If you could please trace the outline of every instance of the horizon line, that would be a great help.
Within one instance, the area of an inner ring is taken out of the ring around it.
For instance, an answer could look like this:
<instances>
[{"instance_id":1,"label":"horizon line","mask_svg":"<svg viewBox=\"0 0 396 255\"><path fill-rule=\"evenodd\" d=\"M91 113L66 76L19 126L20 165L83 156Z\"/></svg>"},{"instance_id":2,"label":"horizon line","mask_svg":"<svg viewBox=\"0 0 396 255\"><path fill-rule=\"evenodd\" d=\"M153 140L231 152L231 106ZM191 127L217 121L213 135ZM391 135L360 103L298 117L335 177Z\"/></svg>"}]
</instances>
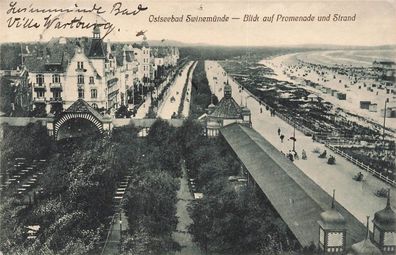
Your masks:
<instances>
[{"instance_id":1,"label":"horizon line","mask_svg":"<svg viewBox=\"0 0 396 255\"><path fill-rule=\"evenodd\" d=\"M260 45L231 45L217 44L213 44L202 42L186 42L170 39L168 40L174 44L183 44L177 47L237 47L241 48L258 47L272 47L276 48L293 47L325 47L323 46L332 47L348 48L355 47L363 47L367 48L384 47L396 47L396 43L390 44L380 44L370 45L364 44L356 45L358 44L350 45L341 44L325 43L310 43L288 44L282 44L276 45L272 44ZM0 44L27 43L47 43L56 38L76 39L77 38L89 38L89 36L82 36L74 37L61 36L57 37L52 37L51 39L44 41L37 40L29 41L6 41L0 42ZM136 43L141 42L138 40L117 40L111 41L110 39L110 43ZM160 41L163 39L149 39L148 42L153 41ZM103 42L107 42L106 38L102 38ZM169 45L163 45L166 46L171 46Z\"/></svg>"}]
</instances>

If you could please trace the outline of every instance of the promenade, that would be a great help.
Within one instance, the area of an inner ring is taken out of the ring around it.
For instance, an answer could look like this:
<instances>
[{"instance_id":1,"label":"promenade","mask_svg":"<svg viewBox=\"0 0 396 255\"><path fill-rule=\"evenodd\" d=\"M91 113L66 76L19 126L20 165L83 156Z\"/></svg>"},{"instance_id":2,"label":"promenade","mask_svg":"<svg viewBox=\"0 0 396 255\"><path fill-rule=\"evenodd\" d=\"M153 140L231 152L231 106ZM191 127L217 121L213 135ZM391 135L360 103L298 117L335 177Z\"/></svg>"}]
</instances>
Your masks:
<instances>
[{"instance_id":1,"label":"promenade","mask_svg":"<svg viewBox=\"0 0 396 255\"><path fill-rule=\"evenodd\" d=\"M315 142L310 138L297 130L295 131L296 143L296 149L301 159L301 152L304 148L308 156L308 160L295 160L294 163L298 167L311 179L330 195L332 194L332 190L336 189L336 198L339 203L355 216L358 220L364 224L368 215L372 218L375 212L384 208L386 204L386 199L375 196L374 194L378 189L390 187L387 184L376 178L340 156L336 155L322 144ZM220 100L223 96L223 90L224 84L228 78L229 83L232 87L232 95L237 102L246 104L251 111L252 117L253 128L278 149L283 152L288 153L293 147L292 142L289 138L293 136L293 126L279 118L270 116L270 112L254 98L245 90L240 90L237 82L232 79L216 61L205 61L205 68L210 87ZM312 152L317 148L321 151L327 149L327 155L334 155L336 159L336 165L331 165L327 164L327 159L318 158L318 154ZM365 181L361 182L356 182L351 178L359 172L362 172L365 176ZM396 206L395 188L391 187L391 194L392 206ZM279 127L285 138L282 144L277 132Z\"/></svg>"}]
</instances>

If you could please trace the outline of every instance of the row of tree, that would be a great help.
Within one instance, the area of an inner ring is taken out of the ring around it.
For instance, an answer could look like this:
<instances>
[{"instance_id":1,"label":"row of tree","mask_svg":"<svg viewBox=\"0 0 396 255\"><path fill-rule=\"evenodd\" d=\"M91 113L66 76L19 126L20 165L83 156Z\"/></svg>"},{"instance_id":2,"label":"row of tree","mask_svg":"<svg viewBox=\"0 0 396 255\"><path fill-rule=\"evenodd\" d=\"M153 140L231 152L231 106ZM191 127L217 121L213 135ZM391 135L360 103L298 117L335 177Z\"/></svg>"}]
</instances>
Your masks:
<instances>
[{"instance_id":1,"label":"row of tree","mask_svg":"<svg viewBox=\"0 0 396 255\"><path fill-rule=\"evenodd\" d=\"M158 119L151 127L147 137L142 141L140 154L136 168L140 169L134 174L123 204L128 220L129 229L124 238L122 248L123 252L130 254L158 254L177 250L181 247L172 239L172 232L175 231L177 223L176 213L177 193L180 184L178 179L181 175L180 161L181 157L180 152L181 148L178 139L180 135L179 131L164 120Z\"/></svg>"},{"instance_id":2,"label":"row of tree","mask_svg":"<svg viewBox=\"0 0 396 255\"><path fill-rule=\"evenodd\" d=\"M190 112L190 118L197 118L206 112L207 107L211 102L211 98L213 95L213 104L217 104L218 100L216 96L212 94L206 74L204 60L199 60L193 72L192 81L191 97Z\"/></svg>"},{"instance_id":3,"label":"row of tree","mask_svg":"<svg viewBox=\"0 0 396 255\"><path fill-rule=\"evenodd\" d=\"M184 134L182 142L183 150L190 178L196 179L197 189L204 194L203 199L193 201L190 205L189 211L193 222L189 228L194 240L201 249L207 253L230 254L278 254L282 252L295 250L298 246L296 240L286 225L281 219L263 193L259 190L255 190L249 186L244 186L228 180L229 176L241 175L241 166L230 149L222 138L213 139L205 137L202 132L203 128L200 124L192 121L187 121L179 132Z\"/></svg>"}]
</instances>

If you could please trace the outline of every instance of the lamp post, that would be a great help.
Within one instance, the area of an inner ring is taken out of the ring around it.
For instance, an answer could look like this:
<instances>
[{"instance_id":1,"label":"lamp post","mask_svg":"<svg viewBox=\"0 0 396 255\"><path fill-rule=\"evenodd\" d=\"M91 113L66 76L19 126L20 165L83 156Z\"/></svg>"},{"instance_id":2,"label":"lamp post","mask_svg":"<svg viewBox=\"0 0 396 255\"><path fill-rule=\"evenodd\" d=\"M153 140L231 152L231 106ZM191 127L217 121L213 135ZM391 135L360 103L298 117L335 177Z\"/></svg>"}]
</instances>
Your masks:
<instances>
[{"instance_id":1,"label":"lamp post","mask_svg":"<svg viewBox=\"0 0 396 255\"><path fill-rule=\"evenodd\" d=\"M383 146L385 149L385 129L386 119L386 115L387 103L389 102L389 98L388 97L385 101L384 111L384 115L383 128Z\"/></svg>"},{"instance_id":2,"label":"lamp post","mask_svg":"<svg viewBox=\"0 0 396 255\"><path fill-rule=\"evenodd\" d=\"M295 135L295 123L293 123L293 151L295 151L295 144L296 140Z\"/></svg>"}]
</instances>

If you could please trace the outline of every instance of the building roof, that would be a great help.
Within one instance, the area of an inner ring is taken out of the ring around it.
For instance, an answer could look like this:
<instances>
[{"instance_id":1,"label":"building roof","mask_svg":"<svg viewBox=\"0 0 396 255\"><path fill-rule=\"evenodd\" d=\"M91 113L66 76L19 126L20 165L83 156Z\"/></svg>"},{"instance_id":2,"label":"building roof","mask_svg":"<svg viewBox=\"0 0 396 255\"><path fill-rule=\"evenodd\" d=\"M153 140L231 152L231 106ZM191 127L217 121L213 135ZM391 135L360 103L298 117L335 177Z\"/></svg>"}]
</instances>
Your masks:
<instances>
[{"instance_id":1,"label":"building roof","mask_svg":"<svg viewBox=\"0 0 396 255\"><path fill-rule=\"evenodd\" d=\"M22 44L14 43L8 43L4 44L0 44L0 70L16 70L18 66L20 66L22 63L21 53L22 49Z\"/></svg>"},{"instance_id":2,"label":"building roof","mask_svg":"<svg viewBox=\"0 0 396 255\"><path fill-rule=\"evenodd\" d=\"M64 113L89 113L95 116L97 119L102 121L104 117L91 106L85 101L82 99L78 99L78 100L74 102L71 106L64 111Z\"/></svg>"},{"instance_id":3,"label":"building roof","mask_svg":"<svg viewBox=\"0 0 396 255\"><path fill-rule=\"evenodd\" d=\"M364 240L358 243L352 245L351 250L348 254L349 255L382 255L382 252L369 240L371 239L364 239Z\"/></svg>"},{"instance_id":4,"label":"building roof","mask_svg":"<svg viewBox=\"0 0 396 255\"><path fill-rule=\"evenodd\" d=\"M229 98L223 97L217 105L214 110L209 116L210 117L226 119L240 119L241 117L241 108L238 104L233 98Z\"/></svg>"},{"instance_id":5,"label":"building roof","mask_svg":"<svg viewBox=\"0 0 396 255\"><path fill-rule=\"evenodd\" d=\"M227 82L224 86L224 96L216 106L211 114L209 114L209 117L215 118L228 119L240 119L242 118L242 114L243 112L249 114L250 110L249 109L245 109L241 106L233 99L232 94L232 89L227 80Z\"/></svg>"},{"instance_id":6,"label":"building roof","mask_svg":"<svg viewBox=\"0 0 396 255\"><path fill-rule=\"evenodd\" d=\"M220 129L222 135L249 172L254 180L264 193L302 246L317 245L319 241L319 236L318 231L319 227L318 222L321 218L320 215L322 212L330 209L332 198L319 186L314 182L281 153L270 143L254 130L245 126L234 123ZM335 202L335 207L340 214L345 218L347 233L347 247L365 238L365 226L344 208L339 203Z\"/></svg>"},{"instance_id":7,"label":"building roof","mask_svg":"<svg viewBox=\"0 0 396 255\"><path fill-rule=\"evenodd\" d=\"M358 243L352 245L350 252L349 251L348 255L380 255L382 254L379 248L378 248L372 243L370 239L369 224L369 218L367 215L367 227L366 234L367 232L365 239Z\"/></svg>"},{"instance_id":8,"label":"building roof","mask_svg":"<svg viewBox=\"0 0 396 255\"><path fill-rule=\"evenodd\" d=\"M396 214L392 209L390 205L390 191L388 191L387 205L384 209L375 213L373 222L383 230L386 231L390 231L395 232L396 230Z\"/></svg>"},{"instance_id":9,"label":"building roof","mask_svg":"<svg viewBox=\"0 0 396 255\"><path fill-rule=\"evenodd\" d=\"M345 219L335 208L335 190L333 190L333 198L332 202L331 209L321 213L320 215L321 217L320 225L326 229L341 229L345 228Z\"/></svg>"},{"instance_id":10,"label":"building roof","mask_svg":"<svg viewBox=\"0 0 396 255\"><path fill-rule=\"evenodd\" d=\"M89 58L105 58L105 52L102 40L100 39L92 39L91 44L88 55Z\"/></svg>"},{"instance_id":11,"label":"building roof","mask_svg":"<svg viewBox=\"0 0 396 255\"><path fill-rule=\"evenodd\" d=\"M24 64L29 71L37 73L40 72L64 72L66 69L72 57L74 56L76 44L81 44L76 40L68 39L66 44L60 44L59 41L54 38L46 44L36 44L29 46L30 50L30 54L27 55L25 59Z\"/></svg>"}]
</instances>

